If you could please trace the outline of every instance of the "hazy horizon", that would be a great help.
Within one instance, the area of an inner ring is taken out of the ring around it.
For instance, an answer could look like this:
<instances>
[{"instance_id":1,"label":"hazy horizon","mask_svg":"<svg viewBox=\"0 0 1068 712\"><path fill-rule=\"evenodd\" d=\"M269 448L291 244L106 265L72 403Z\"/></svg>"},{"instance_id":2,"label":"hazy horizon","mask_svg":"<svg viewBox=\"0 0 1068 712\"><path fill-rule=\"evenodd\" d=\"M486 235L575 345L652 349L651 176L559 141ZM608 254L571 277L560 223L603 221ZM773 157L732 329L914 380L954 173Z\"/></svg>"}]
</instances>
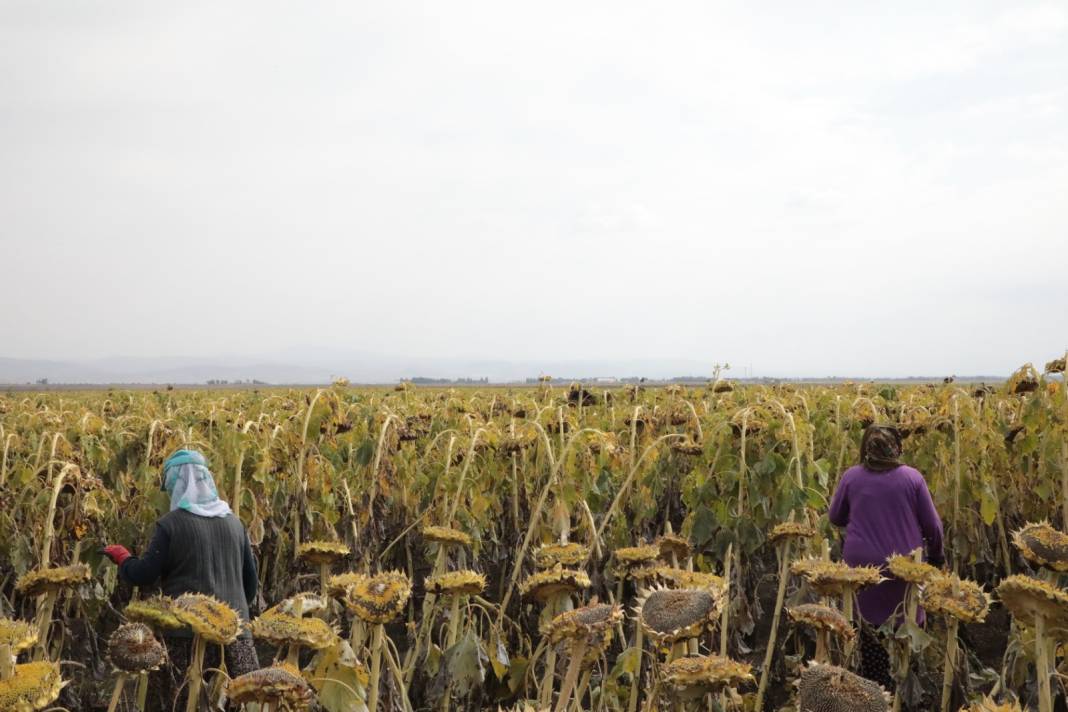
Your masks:
<instances>
[{"instance_id":1,"label":"hazy horizon","mask_svg":"<svg viewBox=\"0 0 1068 712\"><path fill-rule=\"evenodd\" d=\"M274 360L323 368L356 353L416 362L595 363L730 363L757 376L1005 375L1029 360L1040 367L1068 347L1068 5L1042 2L905 2L882 6L829 3L546 3L529 8L485 1L446 3L129 3L8 0L0 5L0 218L0 358L73 361L157 358Z\"/></svg>"}]
</instances>

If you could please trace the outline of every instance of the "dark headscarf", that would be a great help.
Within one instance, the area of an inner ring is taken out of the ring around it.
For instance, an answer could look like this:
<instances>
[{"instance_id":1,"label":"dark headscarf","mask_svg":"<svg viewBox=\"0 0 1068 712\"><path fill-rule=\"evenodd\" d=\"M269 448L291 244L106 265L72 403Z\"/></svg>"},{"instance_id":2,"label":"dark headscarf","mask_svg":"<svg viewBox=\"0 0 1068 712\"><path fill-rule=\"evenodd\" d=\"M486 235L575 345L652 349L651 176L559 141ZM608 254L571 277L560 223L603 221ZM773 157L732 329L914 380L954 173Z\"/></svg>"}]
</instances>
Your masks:
<instances>
[{"instance_id":1,"label":"dark headscarf","mask_svg":"<svg viewBox=\"0 0 1068 712\"><path fill-rule=\"evenodd\" d=\"M874 472L885 472L899 467L902 447L900 434L895 428L873 424L866 428L861 441L860 456L861 464L867 469Z\"/></svg>"}]
</instances>

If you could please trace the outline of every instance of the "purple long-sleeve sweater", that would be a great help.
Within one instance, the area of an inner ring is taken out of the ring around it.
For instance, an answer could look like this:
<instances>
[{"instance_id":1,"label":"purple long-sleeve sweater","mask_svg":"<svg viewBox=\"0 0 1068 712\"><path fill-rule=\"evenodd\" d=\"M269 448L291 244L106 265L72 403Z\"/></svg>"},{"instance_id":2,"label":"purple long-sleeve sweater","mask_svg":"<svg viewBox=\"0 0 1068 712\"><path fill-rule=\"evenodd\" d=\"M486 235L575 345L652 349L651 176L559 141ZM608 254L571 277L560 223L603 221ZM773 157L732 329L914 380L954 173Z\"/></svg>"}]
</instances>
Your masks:
<instances>
[{"instance_id":1,"label":"purple long-sleeve sweater","mask_svg":"<svg viewBox=\"0 0 1068 712\"><path fill-rule=\"evenodd\" d=\"M887 558L895 554L909 554L915 549L925 547L927 562L940 566L944 561L942 524L922 474L914 468L903 465L885 472L873 472L859 465L846 470L839 483L830 504L829 519L835 526L846 527L842 559L851 566L876 565L885 569ZM891 578L881 584L859 590L857 597L860 613L866 621L877 626L882 625L904 600L906 585L902 580Z\"/></svg>"}]
</instances>

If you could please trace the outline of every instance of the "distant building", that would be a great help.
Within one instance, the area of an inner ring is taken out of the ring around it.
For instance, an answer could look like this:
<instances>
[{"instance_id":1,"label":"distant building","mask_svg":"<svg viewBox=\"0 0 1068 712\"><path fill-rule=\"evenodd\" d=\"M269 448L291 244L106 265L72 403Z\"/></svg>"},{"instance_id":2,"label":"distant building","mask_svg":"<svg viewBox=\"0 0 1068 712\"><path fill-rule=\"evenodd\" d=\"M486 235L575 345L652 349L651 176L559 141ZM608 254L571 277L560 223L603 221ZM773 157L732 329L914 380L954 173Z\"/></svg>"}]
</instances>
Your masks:
<instances>
[{"instance_id":1,"label":"distant building","mask_svg":"<svg viewBox=\"0 0 1068 712\"><path fill-rule=\"evenodd\" d=\"M620 382L618 378L614 377L597 377L591 380L593 383L605 385L610 384L617 384Z\"/></svg>"}]
</instances>

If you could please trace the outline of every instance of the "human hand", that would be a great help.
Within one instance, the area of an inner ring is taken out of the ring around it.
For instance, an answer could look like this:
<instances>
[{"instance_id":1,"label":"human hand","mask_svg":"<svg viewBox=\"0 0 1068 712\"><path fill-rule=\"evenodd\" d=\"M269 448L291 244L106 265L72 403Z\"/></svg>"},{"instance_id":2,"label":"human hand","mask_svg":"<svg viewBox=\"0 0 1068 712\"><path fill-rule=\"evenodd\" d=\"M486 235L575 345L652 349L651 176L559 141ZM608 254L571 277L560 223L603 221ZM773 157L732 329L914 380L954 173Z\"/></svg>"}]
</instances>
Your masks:
<instances>
[{"instance_id":1,"label":"human hand","mask_svg":"<svg viewBox=\"0 0 1068 712\"><path fill-rule=\"evenodd\" d=\"M102 553L108 557L117 565L121 566L124 561L132 556L130 553L123 545L110 545L102 549Z\"/></svg>"}]
</instances>

